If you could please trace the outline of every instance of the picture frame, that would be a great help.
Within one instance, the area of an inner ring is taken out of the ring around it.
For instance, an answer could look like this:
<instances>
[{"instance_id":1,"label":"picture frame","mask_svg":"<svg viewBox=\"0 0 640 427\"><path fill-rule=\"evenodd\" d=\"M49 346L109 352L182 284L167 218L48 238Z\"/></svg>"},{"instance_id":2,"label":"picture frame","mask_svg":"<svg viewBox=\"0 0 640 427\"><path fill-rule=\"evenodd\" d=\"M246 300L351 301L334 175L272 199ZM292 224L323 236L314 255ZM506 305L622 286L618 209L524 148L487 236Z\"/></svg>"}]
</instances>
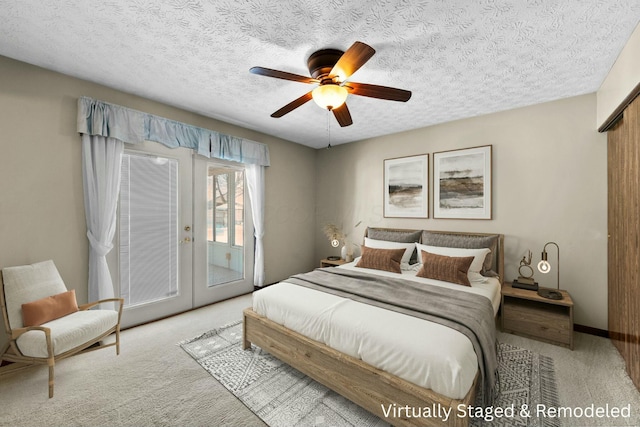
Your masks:
<instances>
[{"instance_id":1,"label":"picture frame","mask_svg":"<svg viewBox=\"0 0 640 427\"><path fill-rule=\"evenodd\" d=\"M429 218L429 154L418 155L398 158L384 159L384 217L405 218Z\"/></svg>"},{"instance_id":2,"label":"picture frame","mask_svg":"<svg viewBox=\"0 0 640 427\"><path fill-rule=\"evenodd\" d=\"M476 147L433 153L433 217L443 219L492 219L492 145Z\"/></svg>"}]
</instances>

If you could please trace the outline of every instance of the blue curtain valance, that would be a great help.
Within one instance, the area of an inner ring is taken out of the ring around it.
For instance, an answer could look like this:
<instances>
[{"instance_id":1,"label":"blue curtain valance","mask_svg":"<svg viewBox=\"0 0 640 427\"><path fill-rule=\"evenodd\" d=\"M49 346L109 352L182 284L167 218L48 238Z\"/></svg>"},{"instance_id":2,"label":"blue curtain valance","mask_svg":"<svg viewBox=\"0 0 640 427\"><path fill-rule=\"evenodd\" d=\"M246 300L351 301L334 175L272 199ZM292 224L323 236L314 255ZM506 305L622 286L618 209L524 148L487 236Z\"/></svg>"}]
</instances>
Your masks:
<instances>
[{"instance_id":1,"label":"blue curtain valance","mask_svg":"<svg viewBox=\"0 0 640 427\"><path fill-rule=\"evenodd\" d=\"M81 133L91 135L98 135L115 138L127 143L136 144L146 140L157 142L172 148L183 147L193 149L200 155L248 164L256 164L262 166L270 166L268 145L241 138L227 135L131 109L82 96L78 101L78 115L77 130Z\"/></svg>"}]
</instances>

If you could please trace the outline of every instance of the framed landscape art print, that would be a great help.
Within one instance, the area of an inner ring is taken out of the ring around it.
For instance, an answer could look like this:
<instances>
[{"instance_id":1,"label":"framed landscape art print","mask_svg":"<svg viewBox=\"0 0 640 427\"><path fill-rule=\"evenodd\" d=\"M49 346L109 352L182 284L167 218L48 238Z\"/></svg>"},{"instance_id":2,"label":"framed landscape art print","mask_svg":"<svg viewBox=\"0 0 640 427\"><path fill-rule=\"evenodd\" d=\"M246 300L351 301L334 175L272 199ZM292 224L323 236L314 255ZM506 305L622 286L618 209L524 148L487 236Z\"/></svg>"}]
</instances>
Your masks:
<instances>
[{"instance_id":1,"label":"framed landscape art print","mask_svg":"<svg viewBox=\"0 0 640 427\"><path fill-rule=\"evenodd\" d=\"M428 218L428 199L429 154L408 157L389 159L384 160L384 217L421 218Z\"/></svg>"},{"instance_id":2,"label":"framed landscape art print","mask_svg":"<svg viewBox=\"0 0 640 427\"><path fill-rule=\"evenodd\" d=\"M465 219L492 219L492 145L434 153L433 158L434 189L433 214L434 218Z\"/></svg>"}]
</instances>

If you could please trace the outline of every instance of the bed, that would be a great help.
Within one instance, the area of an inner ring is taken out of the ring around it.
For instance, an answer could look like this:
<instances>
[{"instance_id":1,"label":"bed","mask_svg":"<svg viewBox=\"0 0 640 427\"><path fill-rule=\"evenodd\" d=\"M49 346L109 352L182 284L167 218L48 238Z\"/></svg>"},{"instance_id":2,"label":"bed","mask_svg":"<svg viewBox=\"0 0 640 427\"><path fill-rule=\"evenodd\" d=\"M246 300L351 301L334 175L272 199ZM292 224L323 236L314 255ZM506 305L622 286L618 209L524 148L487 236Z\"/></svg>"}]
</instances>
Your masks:
<instances>
[{"instance_id":1,"label":"bed","mask_svg":"<svg viewBox=\"0 0 640 427\"><path fill-rule=\"evenodd\" d=\"M479 363L477 344L459 331L434 321L430 317L418 318L381 303L377 306L360 300L356 297L342 295L343 286L362 286L355 279L371 278L366 287L383 282L403 285L403 289L430 287L443 292L453 292L491 311L490 316L496 316L499 304L500 288L504 275L503 235L495 234L368 228L364 245L378 246L382 242L390 242L390 247L402 242L407 249L418 243L418 251L412 251L412 261L403 255L403 267L400 273L357 267L360 259L337 268L319 269L306 275L296 276L254 293L253 306L244 311L243 347L248 348L253 343L304 373L394 425L438 425L465 426L469 420L458 411L459 405L473 405L481 381L483 363ZM420 268L416 254L421 255L420 250L439 252L435 247L441 247L444 254L488 248L491 255L482 261L483 278L472 280L469 287L428 278L415 277ZM302 283L313 274L324 276L338 291ZM418 408L428 416L415 417L397 410L401 407ZM495 334L495 321L482 327ZM442 414L450 410L446 421Z\"/></svg>"}]
</instances>

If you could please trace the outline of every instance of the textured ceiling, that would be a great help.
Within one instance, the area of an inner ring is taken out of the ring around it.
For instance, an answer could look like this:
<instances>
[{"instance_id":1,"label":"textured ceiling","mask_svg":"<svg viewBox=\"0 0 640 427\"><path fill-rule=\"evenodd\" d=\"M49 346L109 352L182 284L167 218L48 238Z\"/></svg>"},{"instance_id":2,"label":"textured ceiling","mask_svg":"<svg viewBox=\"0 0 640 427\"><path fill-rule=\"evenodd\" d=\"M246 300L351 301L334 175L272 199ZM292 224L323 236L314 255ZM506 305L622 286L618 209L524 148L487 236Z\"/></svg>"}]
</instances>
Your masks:
<instances>
[{"instance_id":1,"label":"textured ceiling","mask_svg":"<svg viewBox=\"0 0 640 427\"><path fill-rule=\"evenodd\" d=\"M237 0L0 0L0 54L255 130L316 148L326 146L330 135L332 145L403 131L448 121L597 91L640 19L640 0L356 0L300 1ZM306 60L311 53L322 48L346 49L357 39L375 48L375 56L351 77L352 81L397 87L414 92L407 104L349 95L347 102L355 124L342 128L312 101L279 119L269 117L271 113L312 89L310 85L249 74L251 66L262 66L308 76Z\"/></svg>"}]
</instances>

